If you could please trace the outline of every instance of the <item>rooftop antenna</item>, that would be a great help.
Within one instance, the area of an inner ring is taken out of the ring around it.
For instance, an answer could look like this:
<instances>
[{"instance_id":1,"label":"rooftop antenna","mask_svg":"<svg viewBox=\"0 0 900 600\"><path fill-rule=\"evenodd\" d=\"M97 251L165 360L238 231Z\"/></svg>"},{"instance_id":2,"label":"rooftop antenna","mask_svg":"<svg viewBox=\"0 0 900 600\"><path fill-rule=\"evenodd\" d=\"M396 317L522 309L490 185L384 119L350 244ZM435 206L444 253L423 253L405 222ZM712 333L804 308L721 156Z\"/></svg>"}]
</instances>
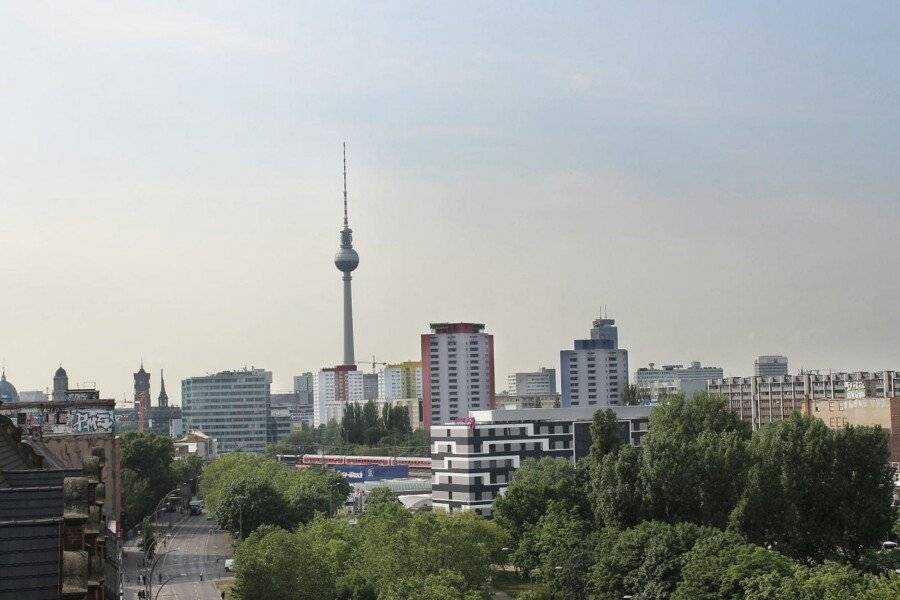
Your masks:
<instances>
[{"instance_id":1,"label":"rooftop antenna","mask_svg":"<svg viewBox=\"0 0 900 600\"><path fill-rule=\"evenodd\" d=\"M343 193L344 215L344 229L348 228L348 211L347 188L347 172L346 149L346 142L343 142Z\"/></svg>"}]
</instances>

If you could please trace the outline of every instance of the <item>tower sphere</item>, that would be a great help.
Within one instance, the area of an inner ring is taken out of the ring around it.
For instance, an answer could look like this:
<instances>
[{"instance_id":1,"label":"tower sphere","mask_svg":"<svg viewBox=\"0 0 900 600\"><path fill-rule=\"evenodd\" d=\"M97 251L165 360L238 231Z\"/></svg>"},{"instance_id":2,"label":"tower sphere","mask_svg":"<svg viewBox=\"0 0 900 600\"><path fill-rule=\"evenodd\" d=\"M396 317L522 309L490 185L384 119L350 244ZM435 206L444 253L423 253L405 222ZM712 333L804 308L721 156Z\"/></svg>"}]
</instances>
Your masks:
<instances>
[{"instance_id":1,"label":"tower sphere","mask_svg":"<svg viewBox=\"0 0 900 600\"><path fill-rule=\"evenodd\" d=\"M359 254L352 248L341 248L336 255L334 262L337 269L345 273L349 273L356 269L359 263Z\"/></svg>"}]
</instances>

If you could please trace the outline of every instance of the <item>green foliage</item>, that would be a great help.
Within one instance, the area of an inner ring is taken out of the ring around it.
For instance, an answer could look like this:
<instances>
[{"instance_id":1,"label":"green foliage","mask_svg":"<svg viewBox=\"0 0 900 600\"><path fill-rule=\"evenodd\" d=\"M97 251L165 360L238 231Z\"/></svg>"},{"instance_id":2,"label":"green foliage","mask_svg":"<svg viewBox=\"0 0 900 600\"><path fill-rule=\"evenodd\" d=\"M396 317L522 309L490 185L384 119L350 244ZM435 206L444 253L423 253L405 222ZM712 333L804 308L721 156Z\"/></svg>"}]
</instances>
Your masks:
<instances>
[{"instance_id":1,"label":"green foliage","mask_svg":"<svg viewBox=\"0 0 900 600\"><path fill-rule=\"evenodd\" d=\"M247 477L233 482L225 489L223 500L215 512L219 527L236 533L241 538L263 525L290 527L293 520L284 497L272 483L258 477Z\"/></svg>"},{"instance_id":2,"label":"green foliage","mask_svg":"<svg viewBox=\"0 0 900 600\"><path fill-rule=\"evenodd\" d=\"M171 465L172 478L176 484L182 482L193 480L201 475L203 468L203 462L201 458L193 453L182 458L174 460Z\"/></svg>"},{"instance_id":3,"label":"green foliage","mask_svg":"<svg viewBox=\"0 0 900 600\"><path fill-rule=\"evenodd\" d=\"M139 547L148 559L152 559L154 555L158 541L157 539L155 530L149 517L144 517L142 524L141 538L139 542Z\"/></svg>"},{"instance_id":4,"label":"green foliage","mask_svg":"<svg viewBox=\"0 0 900 600\"><path fill-rule=\"evenodd\" d=\"M331 422L314 429L304 426L291 432L286 438L266 448L266 456L273 457L277 454L299 454L324 452L329 454L388 455L428 456L430 451L430 437L427 428L422 428L414 431L410 429L408 409L404 406L383 406L380 415L374 402L367 410L368 404L351 403L347 406L341 423Z\"/></svg>"},{"instance_id":5,"label":"green foliage","mask_svg":"<svg viewBox=\"0 0 900 600\"><path fill-rule=\"evenodd\" d=\"M648 600L661 600L669 598L678 585L688 554L698 540L716 535L718 530L689 523L669 524L657 522L646 522L625 531L609 529L602 533L596 547L596 560L591 575L591 588L599 598L621 598L626 595Z\"/></svg>"},{"instance_id":6,"label":"green foliage","mask_svg":"<svg viewBox=\"0 0 900 600\"><path fill-rule=\"evenodd\" d=\"M590 515L590 509L578 469L571 462L564 459L544 458L537 461L529 460L523 461L519 469L514 472L512 479L504 494L495 500L494 513L497 523L506 529L515 543L527 526L534 526L546 512L551 501L555 500L575 509L579 514Z\"/></svg>"},{"instance_id":7,"label":"green foliage","mask_svg":"<svg viewBox=\"0 0 900 600\"><path fill-rule=\"evenodd\" d=\"M763 428L754 434L751 446L752 463L746 487L731 517L731 524L755 543L772 548L802 561L820 561L828 558L858 562L865 548L879 544L889 532L891 521L891 500L893 489L888 461L887 436L880 428L849 427L836 431L830 430L818 419L793 414L790 418Z\"/></svg>"},{"instance_id":8,"label":"green foliage","mask_svg":"<svg viewBox=\"0 0 900 600\"><path fill-rule=\"evenodd\" d=\"M244 536L263 524L277 525L291 529L302 523L309 523L318 512L332 517L342 506L351 492L351 487L343 476L329 469L298 469L287 466L267 457L231 452L207 466L202 479L200 490L206 504L207 511L215 515L221 527L240 534L242 522ZM247 510L257 511L257 516L247 519Z\"/></svg>"},{"instance_id":9,"label":"green foliage","mask_svg":"<svg viewBox=\"0 0 900 600\"><path fill-rule=\"evenodd\" d=\"M746 441L749 437L749 427L730 412L722 398L705 394L698 394L688 401L681 395L671 395L651 413L649 432L642 438L642 453L639 478L646 513L649 518L670 522L684 521L721 527L727 524L729 514L742 491L748 460Z\"/></svg>"},{"instance_id":10,"label":"green foliage","mask_svg":"<svg viewBox=\"0 0 900 600\"><path fill-rule=\"evenodd\" d=\"M590 533L589 523L576 511L569 509L561 503L555 501L550 503L547 511L534 526L527 527L513 556L514 564L526 571L537 569L541 581L547 586L548 598L562 600L579 600L587 598L588 578L593 559L594 541ZM516 558L527 557L528 564L516 564Z\"/></svg>"},{"instance_id":11,"label":"green foliage","mask_svg":"<svg viewBox=\"0 0 900 600\"><path fill-rule=\"evenodd\" d=\"M235 584L231 596L239 600L265 599L270 600L326 600L334 598L335 584L331 569L327 568L325 557L314 551L306 537L269 526L264 526L257 529L237 547L235 554Z\"/></svg>"},{"instance_id":12,"label":"green foliage","mask_svg":"<svg viewBox=\"0 0 900 600\"><path fill-rule=\"evenodd\" d=\"M162 498L177 485L177 479L172 470L174 446L170 438L151 433L129 432L121 437L121 465L123 469L123 492L128 526L133 526L151 514Z\"/></svg>"},{"instance_id":13,"label":"green foliage","mask_svg":"<svg viewBox=\"0 0 900 600\"><path fill-rule=\"evenodd\" d=\"M428 575L423 579L408 577L388 584L383 592L378 596L378 600L481 600L482 596L476 591L467 590L464 578L458 573L451 571L444 571L438 574Z\"/></svg>"},{"instance_id":14,"label":"green foliage","mask_svg":"<svg viewBox=\"0 0 900 600\"><path fill-rule=\"evenodd\" d=\"M643 519L643 505L642 492L639 485L639 478L641 453L640 449L626 444L617 450L605 455L600 463L591 466L591 498L596 524L601 525L623 528L635 525Z\"/></svg>"},{"instance_id":15,"label":"green foliage","mask_svg":"<svg viewBox=\"0 0 900 600\"><path fill-rule=\"evenodd\" d=\"M595 411L590 429L592 444L590 450L590 457L592 463L598 464L606 455L615 451L624 443L615 412L610 409Z\"/></svg>"},{"instance_id":16,"label":"green foliage","mask_svg":"<svg viewBox=\"0 0 900 600\"><path fill-rule=\"evenodd\" d=\"M429 513L410 513L397 503L381 502L378 510L367 512L355 527L339 520L320 517L290 532L261 525L239 548L236 557L236 586L233 593L238 600L257 598L312 598L352 600L375 600L379 598L423 598L476 600L488 577L491 564L499 560L506 539L504 533L496 524L470 513L449 515Z\"/></svg>"},{"instance_id":17,"label":"green foliage","mask_svg":"<svg viewBox=\"0 0 900 600\"><path fill-rule=\"evenodd\" d=\"M729 600L733 598L745 598L752 594L758 597L767 597L762 592L767 589L770 595L783 579L793 576L798 567L790 559L778 553L748 543L738 534L731 532L722 532L699 540L687 555L680 582L672 600Z\"/></svg>"}]
</instances>

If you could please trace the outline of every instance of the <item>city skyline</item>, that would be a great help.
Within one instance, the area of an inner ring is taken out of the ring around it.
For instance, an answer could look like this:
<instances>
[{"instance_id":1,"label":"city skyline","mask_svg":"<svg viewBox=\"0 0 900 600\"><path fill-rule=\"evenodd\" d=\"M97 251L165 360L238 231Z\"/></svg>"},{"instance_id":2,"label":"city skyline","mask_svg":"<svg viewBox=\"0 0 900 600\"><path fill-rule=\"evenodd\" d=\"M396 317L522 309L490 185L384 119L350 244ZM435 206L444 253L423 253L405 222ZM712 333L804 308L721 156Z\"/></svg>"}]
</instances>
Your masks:
<instances>
[{"instance_id":1,"label":"city skyline","mask_svg":"<svg viewBox=\"0 0 900 600\"><path fill-rule=\"evenodd\" d=\"M895 11L875 5L860 6L851 24L834 4L751 9L738 3L685 15L678 7L544 8L540 4L431 11L416 7L289 7L272 13L206 4L190 8L74 2L54 11L36 2L0 7L0 32L9 43L0 67L10 80L0 101L3 260L0 264L0 356L17 390L46 389L61 362L74 381L94 380L106 398L132 395L132 374L143 356L151 373L163 367L172 381L252 364L275 372L275 389L288 389L293 375L333 365L341 354L341 293L332 267L340 174L336 156L342 139L352 143L355 241L365 248L366 267L354 276L356 356L390 362L417 359L419 335L434 321L484 322L494 335L498 392L508 373L558 365L558 356L608 304L632 367L695 360L724 367L726 375L751 375L758 354L787 354L792 369L891 369L900 363L900 340L883 333L897 330L900 258L892 249L900 218L896 104L900 88L891 71L898 53Z\"/></svg>"}]
</instances>

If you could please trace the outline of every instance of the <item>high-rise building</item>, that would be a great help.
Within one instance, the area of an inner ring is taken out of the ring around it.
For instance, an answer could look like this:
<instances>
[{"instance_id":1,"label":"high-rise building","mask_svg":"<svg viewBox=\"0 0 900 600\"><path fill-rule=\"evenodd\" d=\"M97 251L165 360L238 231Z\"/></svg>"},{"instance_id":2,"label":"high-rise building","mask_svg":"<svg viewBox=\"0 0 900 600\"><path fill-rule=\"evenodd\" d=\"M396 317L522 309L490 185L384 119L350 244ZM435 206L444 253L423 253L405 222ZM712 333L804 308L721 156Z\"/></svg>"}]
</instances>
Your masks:
<instances>
[{"instance_id":1,"label":"high-rise building","mask_svg":"<svg viewBox=\"0 0 900 600\"><path fill-rule=\"evenodd\" d=\"M149 415L151 403L150 398L150 373L145 370L142 362L139 371L134 374L134 406L136 411L137 421L137 431L144 432L147 426L150 416Z\"/></svg>"},{"instance_id":2,"label":"high-rise building","mask_svg":"<svg viewBox=\"0 0 900 600\"><path fill-rule=\"evenodd\" d=\"M363 373L363 392L364 400L377 400L379 397L379 375L375 373Z\"/></svg>"},{"instance_id":3,"label":"high-rise building","mask_svg":"<svg viewBox=\"0 0 900 600\"><path fill-rule=\"evenodd\" d=\"M188 378L182 381L182 416L185 431L200 431L217 440L219 452L230 452L239 450L251 452L261 452L265 449L267 438L272 372L254 368L249 370L225 371L212 375Z\"/></svg>"},{"instance_id":4,"label":"high-rise building","mask_svg":"<svg viewBox=\"0 0 900 600\"><path fill-rule=\"evenodd\" d=\"M574 350L563 350L560 354L560 366L563 407L574 406L595 406L618 405L622 403L628 383L628 351L618 348L618 334L614 319L601 318L593 321L590 339L574 340Z\"/></svg>"},{"instance_id":5,"label":"high-rise building","mask_svg":"<svg viewBox=\"0 0 900 600\"><path fill-rule=\"evenodd\" d=\"M304 372L303 374L293 376L293 391L300 395L301 399L305 398L307 404L312 405L314 397L314 378L312 372Z\"/></svg>"},{"instance_id":6,"label":"high-rise building","mask_svg":"<svg viewBox=\"0 0 900 600\"><path fill-rule=\"evenodd\" d=\"M552 368L546 368L542 367L539 371L533 372L523 372L513 373L508 375L507 389L508 394L514 396L551 396L556 394L556 370Z\"/></svg>"},{"instance_id":7,"label":"high-rise building","mask_svg":"<svg viewBox=\"0 0 900 600\"><path fill-rule=\"evenodd\" d=\"M457 418L467 416L470 410L484 410L494 408L495 393L494 380L494 345L493 335L484 333L484 324L464 323L431 323L431 333L421 335L423 410L423 421L426 427L433 424L447 422Z\"/></svg>"},{"instance_id":8,"label":"high-rise building","mask_svg":"<svg viewBox=\"0 0 900 600\"><path fill-rule=\"evenodd\" d=\"M348 402L364 402L364 395L363 372L357 371L355 365L341 365L331 368L323 368L314 375L314 383L313 422L316 427L334 421L340 422L343 416L344 408Z\"/></svg>"},{"instance_id":9,"label":"high-rise building","mask_svg":"<svg viewBox=\"0 0 900 600\"><path fill-rule=\"evenodd\" d=\"M420 400L422 399L422 363L418 361L406 361L401 363L389 364L378 374L379 396L380 400L390 400L414 398Z\"/></svg>"},{"instance_id":10,"label":"high-rise building","mask_svg":"<svg viewBox=\"0 0 900 600\"><path fill-rule=\"evenodd\" d=\"M349 227L347 193L346 144L343 145L344 167L343 174L344 186L343 195L344 217L340 248L334 259L336 268L343 273L343 304L344 348L343 365L355 365L352 311L351 272L357 268L359 263L359 256L352 245L352 231Z\"/></svg>"},{"instance_id":11,"label":"high-rise building","mask_svg":"<svg viewBox=\"0 0 900 600\"><path fill-rule=\"evenodd\" d=\"M719 379L723 378L723 369L720 367L702 366L699 361L693 361L688 368L681 365L665 365L658 367L652 362L648 367L637 368L635 383L640 394L647 399L656 400L661 396L676 393L682 393L688 399L698 392L706 392L708 380Z\"/></svg>"},{"instance_id":12,"label":"high-rise building","mask_svg":"<svg viewBox=\"0 0 900 600\"><path fill-rule=\"evenodd\" d=\"M743 420L751 423L755 427L787 418L793 413L807 411L810 401L827 400L853 400L853 390L863 388L863 398L892 398L900 395L900 371L882 371L878 372L858 372L802 373L797 375L732 377L708 381L708 391L725 396L729 408Z\"/></svg>"},{"instance_id":13,"label":"high-rise building","mask_svg":"<svg viewBox=\"0 0 900 600\"><path fill-rule=\"evenodd\" d=\"M781 355L760 355L754 362L754 375L766 377L769 376L780 376L788 374L788 357Z\"/></svg>"}]
</instances>

